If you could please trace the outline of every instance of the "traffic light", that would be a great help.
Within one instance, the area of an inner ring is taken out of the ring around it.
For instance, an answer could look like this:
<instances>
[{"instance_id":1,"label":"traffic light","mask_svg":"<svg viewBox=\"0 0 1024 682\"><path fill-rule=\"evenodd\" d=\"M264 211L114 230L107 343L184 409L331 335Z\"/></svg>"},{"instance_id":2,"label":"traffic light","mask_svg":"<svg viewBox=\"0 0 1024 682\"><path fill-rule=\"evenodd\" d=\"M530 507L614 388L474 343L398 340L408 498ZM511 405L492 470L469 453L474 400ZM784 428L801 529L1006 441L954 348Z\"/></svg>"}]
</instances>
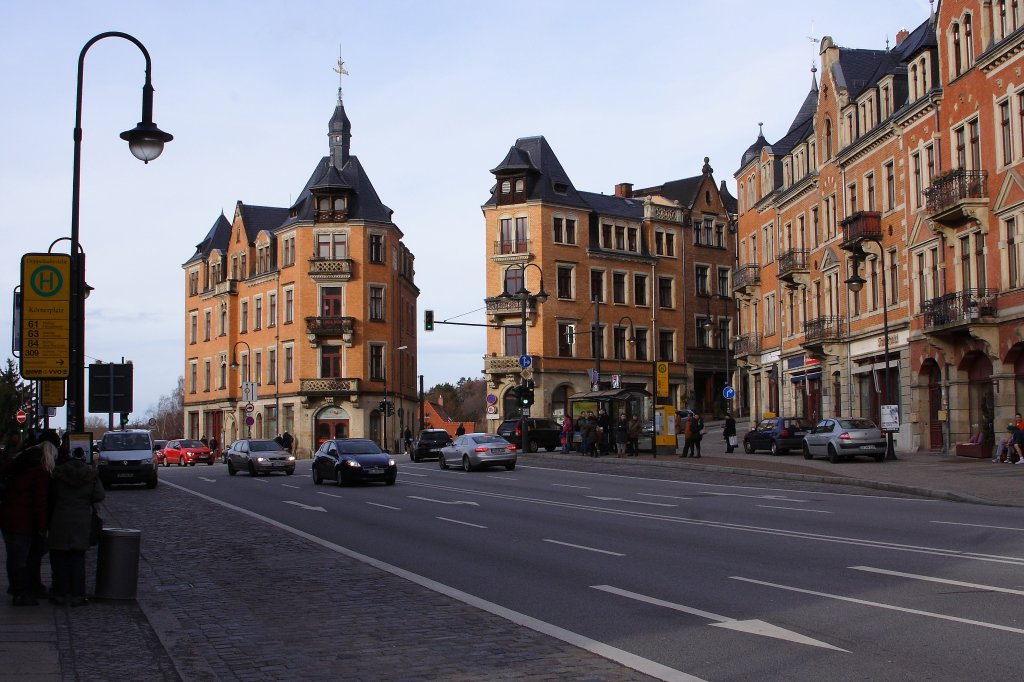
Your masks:
<instances>
[{"instance_id":1,"label":"traffic light","mask_svg":"<svg viewBox=\"0 0 1024 682\"><path fill-rule=\"evenodd\" d=\"M533 405L534 401L534 389L531 382L519 387L518 395L518 404L522 407L529 407Z\"/></svg>"},{"instance_id":2,"label":"traffic light","mask_svg":"<svg viewBox=\"0 0 1024 682\"><path fill-rule=\"evenodd\" d=\"M128 422L129 412L121 412L120 415L120 425L123 430L127 426Z\"/></svg>"},{"instance_id":3,"label":"traffic light","mask_svg":"<svg viewBox=\"0 0 1024 682\"><path fill-rule=\"evenodd\" d=\"M390 417L394 415L394 403L391 401L386 401L385 406L386 415Z\"/></svg>"},{"instance_id":4,"label":"traffic light","mask_svg":"<svg viewBox=\"0 0 1024 682\"><path fill-rule=\"evenodd\" d=\"M386 412L386 401L384 400L379 401L379 402L377 407L379 412Z\"/></svg>"},{"instance_id":5,"label":"traffic light","mask_svg":"<svg viewBox=\"0 0 1024 682\"><path fill-rule=\"evenodd\" d=\"M425 331L434 331L434 310L425 310Z\"/></svg>"},{"instance_id":6,"label":"traffic light","mask_svg":"<svg viewBox=\"0 0 1024 682\"><path fill-rule=\"evenodd\" d=\"M521 396L522 388L518 385L513 385L509 390L508 394L512 397L514 401L517 406L521 406Z\"/></svg>"}]
</instances>

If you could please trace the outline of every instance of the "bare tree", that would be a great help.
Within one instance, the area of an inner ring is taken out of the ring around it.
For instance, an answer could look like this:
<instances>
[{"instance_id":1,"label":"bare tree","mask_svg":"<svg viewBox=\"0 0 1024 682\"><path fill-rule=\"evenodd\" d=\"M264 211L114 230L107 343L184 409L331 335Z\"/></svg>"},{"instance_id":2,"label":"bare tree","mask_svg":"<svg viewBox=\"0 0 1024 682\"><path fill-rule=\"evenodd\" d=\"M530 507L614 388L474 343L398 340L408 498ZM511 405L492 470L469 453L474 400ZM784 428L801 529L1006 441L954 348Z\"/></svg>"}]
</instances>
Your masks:
<instances>
[{"instance_id":1,"label":"bare tree","mask_svg":"<svg viewBox=\"0 0 1024 682\"><path fill-rule=\"evenodd\" d=\"M180 436L184 431L184 414L183 407L184 385L184 377L179 376L176 387L171 393L161 396L156 407L149 412L148 416L152 423L151 429L154 438L165 439L170 439Z\"/></svg>"}]
</instances>

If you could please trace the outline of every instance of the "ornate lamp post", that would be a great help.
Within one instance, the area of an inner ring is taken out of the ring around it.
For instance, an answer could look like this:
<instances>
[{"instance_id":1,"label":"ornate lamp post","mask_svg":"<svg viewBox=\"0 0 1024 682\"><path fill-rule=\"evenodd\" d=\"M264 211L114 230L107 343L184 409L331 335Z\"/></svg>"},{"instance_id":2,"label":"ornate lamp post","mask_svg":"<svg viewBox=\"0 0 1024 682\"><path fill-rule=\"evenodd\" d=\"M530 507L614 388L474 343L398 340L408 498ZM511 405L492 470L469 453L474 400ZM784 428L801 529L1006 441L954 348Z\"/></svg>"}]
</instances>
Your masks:
<instances>
[{"instance_id":1,"label":"ornate lamp post","mask_svg":"<svg viewBox=\"0 0 1024 682\"><path fill-rule=\"evenodd\" d=\"M153 88L151 84L151 58L144 45L131 35L119 32L106 32L95 36L84 45L78 60L74 143L71 230L71 278L70 367L68 379L68 404L67 425L68 431L81 430L85 424L85 351L85 300L88 289L85 283L85 266L80 243L80 202L83 82L85 55L92 45L105 38L116 37L128 40L139 48L145 58L145 79L142 96L142 119L134 129L121 133L120 137L128 142L131 153L145 163L160 156L165 143L172 140L173 136L159 129L152 121Z\"/></svg>"},{"instance_id":2,"label":"ornate lamp post","mask_svg":"<svg viewBox=\"0 0 1024 682\"><path fill-rule=\"evenodd\" d=\"M230 367L236 370L240 366L237 360L237 350L239 345L244 345L246 350L245 381L247 383L251 382L250 373L252 352L251 354L251 348L247 342L243 340L239 340L234 345L232 349L232 360ZM246 437L251 437L251 427L246 423Z\"/></svg>"},{"instance_id":3,"label":"ornate lamp post","mask_svg":"<svg viewBox=\"0 0 1024 682\"><path fill-rule=\"evenodd\" d=\"M531 299L542 305L548 299L548 295L544 289L543 278L543 270L535 263L518 263L510 265L505 269L506 276L501 297L506 298L518 298L521 303L521 326L522 356L528 356L527 333L527 320L528 304ZM507 273L514 269L520 270L522 277L520 288L513 294L507 291ZM526 270L530 267L536 268L539 275L539 287L536 293L531 292L526 286ZM522 430L521 445L524 450L527 446L528 423L526 418L529 414L529 405L525 410L521 410L523 419L522 424ZM525 391L529 390L529 385L526 379L520 379L520 396L524 395Z\"/></svg>"}]
</instances>

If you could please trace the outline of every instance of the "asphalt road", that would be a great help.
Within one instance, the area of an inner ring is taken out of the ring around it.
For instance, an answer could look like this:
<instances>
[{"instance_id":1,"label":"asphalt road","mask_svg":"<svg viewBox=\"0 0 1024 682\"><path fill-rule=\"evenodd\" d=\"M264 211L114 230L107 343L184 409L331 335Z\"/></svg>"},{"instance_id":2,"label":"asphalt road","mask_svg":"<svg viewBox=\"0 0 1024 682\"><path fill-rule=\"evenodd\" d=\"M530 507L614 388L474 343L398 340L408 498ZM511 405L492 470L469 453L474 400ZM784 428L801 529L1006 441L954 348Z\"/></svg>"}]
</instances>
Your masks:
<instances>
[{"instance_id":1,"label":"asphalt road","mask_svg":"<svg viewBox=\"0 0 1024 682\"><path fill-rule=\"evenodd\" d=\"M345 487L312 484L308 462L300 462L295 476L229 477L224 466L161 469L161 480L226 505L225 520L245 514L272 522L437 589L580 645L658 678L723 680L1006 679L1017 676L1024 661L1024 510L950 503L774 480L759 486L756 478L684 473L671 480L521 465L514 471L441 471L435 462L411 463L401 456L398 484Z\"/></svg>"}]
</instances>

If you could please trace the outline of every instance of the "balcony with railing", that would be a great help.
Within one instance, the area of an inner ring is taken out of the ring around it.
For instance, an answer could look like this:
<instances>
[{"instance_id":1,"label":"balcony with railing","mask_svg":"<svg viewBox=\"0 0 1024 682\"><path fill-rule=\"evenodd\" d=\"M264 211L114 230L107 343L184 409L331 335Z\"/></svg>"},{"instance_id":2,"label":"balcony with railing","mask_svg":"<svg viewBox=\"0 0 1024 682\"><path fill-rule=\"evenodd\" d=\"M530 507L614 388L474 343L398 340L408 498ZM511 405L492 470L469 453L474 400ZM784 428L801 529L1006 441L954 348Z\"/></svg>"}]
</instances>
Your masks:
<instances>
[{"instance_id":1,"label":"balcony with railing","mask_svg":"<svg viewBox=\"0 0 1024 682\"><path fill-rule=\"evenodd\" d=\"M310 316L305 318L307 329L307 335L311 346L316 346L318 342L326 338L340 338L346 346L351 347L354 337L355 318L344 316Z\"/></svg>"},{"instance_id":2,"label":"balcony with railing","mask_svg":"<svg viewBox=\"0 0 1024 682\"><path fill-rule=\"evenodd\" d=\"M761 283L760 266L752 263L738 266L732 273L732 280L733 290L735 294L743 296L750 295L756 295L760 288Z\"/></svg>"},{"instance_id":3,"label":"balcony with railing","mask_svg":"<svg viewBox=\"0 0 1024 682\"><path fill-rule=\"evenodd\" d=\"M974 217L977 210L986 208L988 203L986 184L988 172L981 170L970 170L958 169L934 179L930 187L924 190L927 217L932 221L946 227L958 227Z\"/></svg>"},{"instance_id":4,"label":"balcony with railing","mask_svg":"<svg viewBox=\"0 0 1024 682\"><path fill-rule=\"evenodd\" d=\"M349 398L357 396L360 390L360 378L300 378L299 392L303 398L316 397L334 397Z\"/></svg>"},{"instance_id":5,"label":"balcony with railing","mask_svg":"<svg viewBox=\"0 0 1024 682\"><path fill-rule=\"evenodd\" d=\"M951 293L925 301L922 307L925 333L942 333L963 331L965 327L979 322L986 318L994 317L996 313L995 302L997 290L981 288L979 289L969 289Z\"/></svg>"},{"instance_id":6,"label":"balcony with railing","mask_svg":"<svg viewBox=\"0 0 1024 682\"><path fill-rule=\"evenodd\" d=\"M516 316L521 318L523 310L523 304L522 299L515 297L510 297L498 296L485 299L486 311L489 317L493 320L506 317ZM528 297L526 304L527 317L529 322L536 312L537 308L536 298Z\"/></svg>"},{"instance_id":7,"label":"balcony with railing","mask_svg":"<svg viewBox=\"0 0 1024 682\"><path fill-rule=\"evenodd\" d=\"M808 284L809 268L809 251L805 249L791 249L778 255L778 276L781 281L791 284L801 284L805 286Z\"/></svg>"},{"instance_id":8,"label":"balcony with railing","mask_svg":"<svg viewBox=\"0 0 1024 682\"><path fill-rule=\"evenodd\" d=\"M528 260L531 254L531 240L525 239L501 239L493 242L492 260L495 262L520 262Z\"/></svg>"},{"instance_id":9,"label":"balcony with railing","mask_svg":"<svg viewBox=\"0 0 1024 682\"><path fill-rule=\"evenodd\" d=\"M843 238L840 248L849 250L862 241L880 241L882 236L881 213L874 211L861 211L853 214L842 221Z\"/></svg>"},{"instance_id":10,"label":"balcony with railing","mask_svg":"<svg viewBox=\"0 0 1024 682\"><path fill-rule=\"evenodd\" d=\"M761 353L761 337L757 334L748 334L737 337L733 343L733 355L737 358L750 355L755 355Z\"/></svg>"},{"instance_id":11,"label":"balcony with railing","mask_svg":"<svg viewBox=\"0 0 1024 682\"><path fill-rule=\"evenodd\" d=\"M848 322L846 318L838 316L823 316L804 322L804 338L800 346L817 353L821 352L825 344L835 343L844 341L848 335Z\"/></svg>"},{"instance_id":12,"label":"balcony with railing","mask_svg":"<svg viewBox=\"0 0 1024 682\"><path fill-rule=\"evenodd\" d=\"M332 259L313 257L309 259L309 273L310 278L316 281L320 281L343 282L351 280L353 273L353 260L348 258L336 259Z\"/></svg>"},{"instance_id":13,"label":"balcony with railing","mask_svg":"<svg viewBox=\"0 0 1024 682\"><path fill-rule=\"evenodd\" d=\"M215 284L213 288L213 292L215 296L232 295L237 295L238 287L238 280L234 278L229 278Z\"/></svg>"}]
</instances>

